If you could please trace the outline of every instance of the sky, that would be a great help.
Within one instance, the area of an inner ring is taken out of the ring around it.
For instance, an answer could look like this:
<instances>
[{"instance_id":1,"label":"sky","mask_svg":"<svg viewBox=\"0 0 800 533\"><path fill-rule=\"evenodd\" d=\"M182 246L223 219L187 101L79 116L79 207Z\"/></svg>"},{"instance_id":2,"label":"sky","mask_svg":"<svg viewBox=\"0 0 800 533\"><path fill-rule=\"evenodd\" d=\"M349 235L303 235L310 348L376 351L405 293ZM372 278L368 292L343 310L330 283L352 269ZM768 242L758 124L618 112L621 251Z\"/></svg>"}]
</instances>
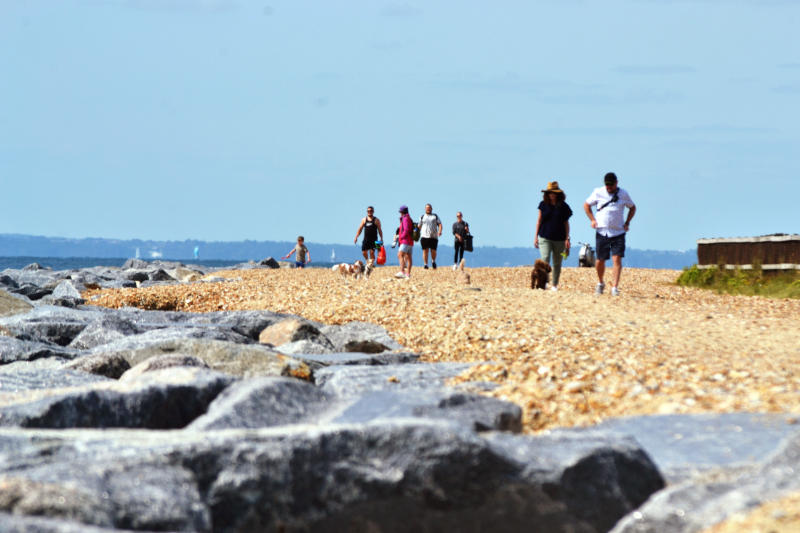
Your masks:
<instances>
[{"instance_id":1,"label":"sky","mask_svg":"<svg viewBox=\"0 0 800 533\"><path fill-rule=\"evenodd\" d=\"M63 237L209 241L292 240L299 234L316 243L351 243L368 204L393 234L401 203L417 218L429 202L444 222L446 236L458 210L470 224L477 246L532 246L538 205L548 181L558 181L573 211L572 243L594 239L581 205L607 172L613 170L638 207L628 237L629 248L689 251L700 238L800 233L800 38L800 2L793 0L422 1L78 0L0 0L0 232Z\"/></svg>"}]
</instances>

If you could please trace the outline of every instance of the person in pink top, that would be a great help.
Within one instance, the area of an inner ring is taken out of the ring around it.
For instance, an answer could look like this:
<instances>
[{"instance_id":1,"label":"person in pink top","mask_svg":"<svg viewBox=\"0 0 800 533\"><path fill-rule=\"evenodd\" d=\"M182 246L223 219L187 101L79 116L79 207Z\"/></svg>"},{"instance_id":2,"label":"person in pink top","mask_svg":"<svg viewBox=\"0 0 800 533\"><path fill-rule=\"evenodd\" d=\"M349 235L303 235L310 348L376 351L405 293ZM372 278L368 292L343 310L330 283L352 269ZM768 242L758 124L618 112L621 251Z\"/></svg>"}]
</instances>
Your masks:
<instances>
[{"instance_id":1,"label":"person in pink top","mask_svg":"<svg viewBox=\"0 0 800 533\"><path fill-rule=\"evenodd\" d=\"M400 271L394 276L400 278L409 279L412 265L413 237L413 223L409 214L407 206L403 205L399 209L401 216L398 237L399 248L398 251L398 260L400 267Z\"/></svg>"}]
</instances>

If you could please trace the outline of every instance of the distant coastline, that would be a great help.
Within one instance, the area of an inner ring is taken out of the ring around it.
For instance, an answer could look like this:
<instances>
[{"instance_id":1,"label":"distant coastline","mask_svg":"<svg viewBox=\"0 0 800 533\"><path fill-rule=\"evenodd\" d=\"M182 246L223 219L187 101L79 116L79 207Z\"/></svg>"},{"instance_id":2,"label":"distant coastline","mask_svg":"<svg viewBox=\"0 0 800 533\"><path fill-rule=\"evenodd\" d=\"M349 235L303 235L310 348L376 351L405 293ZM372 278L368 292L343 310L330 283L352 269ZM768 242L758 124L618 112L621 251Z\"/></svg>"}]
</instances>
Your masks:
<instances>
[{"instance_id":1,"label":"distant coastline","mask_svg":"<svg viewBox=\"0 0 800 533\"><path fill-rule=\"evenodd\" d=\"M295 245L292 241L207 241L195 240L175 241L131 240L96 238L77 239L13 234L0 234L0 268L20 268L33 261L56 269L55 263L80 265L72 268L85 268L91 266L120 266L126 259L138 256L144 260L166 260L209 266L226 266L249 261L259 261L268 257L279 259ZM467 264L473 267L531 265L540 255L534 247L508 247L481 246L476 240L475 252L467 254ZM627 248L624 266L639 268L674 269L679 270L697 263L696 250L679 251L640 250ZM360 245L307 242L313 260L311 266L322 267L338 262L350 262L362 258ZM443 239L439 247L439 265L448 267L452 262L453 250L449 239ZM566 261L566 266L577 266L577 247ZM388 264L396 264L396 252L387 246ZM15 263L18 258L29 258L28 262L23 264ZM49 261L52 265L46 265L35 258ZM414 258L416 263L419 259L418 252ZM195 248L199 253L194 256ZM11 267L12 263L20 266Z\"/></svg>"}]
</instances>

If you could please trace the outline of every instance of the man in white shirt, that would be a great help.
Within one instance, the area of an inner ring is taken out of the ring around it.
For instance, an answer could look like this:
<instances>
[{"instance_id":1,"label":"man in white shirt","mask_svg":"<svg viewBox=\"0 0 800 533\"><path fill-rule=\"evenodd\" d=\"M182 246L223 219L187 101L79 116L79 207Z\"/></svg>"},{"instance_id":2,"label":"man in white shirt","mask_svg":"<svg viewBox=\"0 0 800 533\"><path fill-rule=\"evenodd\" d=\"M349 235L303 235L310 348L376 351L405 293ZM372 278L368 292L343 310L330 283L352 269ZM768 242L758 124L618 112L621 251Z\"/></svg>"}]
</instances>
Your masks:
<instances>
[{"instance_id":1,"label":"man in white shirt","mask_svg":"<svg viewBox=\"0 0 800 533\"><path fill-rule=\"evenodd\" d=\"M436 262L438 242L438 237L441 236L443 227L438 215L432 212L432 208L431 204L426 204L425 209L425 214L420 217L420 242L423 252L424 269L428 269L428 253L429 249L432 260L432 269L438 268Z\"/></svg>"},{"instance_id":2,"label":"man in white shirt","mask_svg":"<svg viewBox=\"0 0 800 533\"><path fill-rule=\"evenodd\" d=\"M609 172L604 177L605 186L594 190L584 204L584 210L591 222L592 228L596 229L596 268L599 282L596 288L596 294L602 294L605 287L604 280L605 262L610 256L613 262L611 295L616 296L620 294L618 288L622 267L622 261L625 249L625 237L630 225L631 220L636 212L636 207L627 191L618 187L618 178L613 172ZM597 206L597 214L592 213L592 206ZM624 209L628 208L627 217L624 219Z\"/></svg>"}]
</instances>

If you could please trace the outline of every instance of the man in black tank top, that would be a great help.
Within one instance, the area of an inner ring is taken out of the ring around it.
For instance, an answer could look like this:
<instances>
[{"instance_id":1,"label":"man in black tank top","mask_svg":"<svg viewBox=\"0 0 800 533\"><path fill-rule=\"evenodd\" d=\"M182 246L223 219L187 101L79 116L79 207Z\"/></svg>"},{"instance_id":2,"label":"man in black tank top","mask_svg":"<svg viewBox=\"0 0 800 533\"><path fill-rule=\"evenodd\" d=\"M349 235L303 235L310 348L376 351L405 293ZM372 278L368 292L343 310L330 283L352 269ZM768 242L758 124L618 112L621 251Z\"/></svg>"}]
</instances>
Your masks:
<instances>
[{"instance_id":1,"label":"man in black tank top","mask_svg":"<svg viewBox=\"0 0 800 533\"><path fill-rule=\"evenodd\" d=\"M374 208L370 205L367 209L367 216L362 219L356 235L354 239L354 244L357 243L358 238L363 229L364 237L362 243L362 252L365 260L368 260L368 255L375 261L375 245L379 235L382 242L383 236L380 220L374 216Z\"/></svg>"}]
</instances>

